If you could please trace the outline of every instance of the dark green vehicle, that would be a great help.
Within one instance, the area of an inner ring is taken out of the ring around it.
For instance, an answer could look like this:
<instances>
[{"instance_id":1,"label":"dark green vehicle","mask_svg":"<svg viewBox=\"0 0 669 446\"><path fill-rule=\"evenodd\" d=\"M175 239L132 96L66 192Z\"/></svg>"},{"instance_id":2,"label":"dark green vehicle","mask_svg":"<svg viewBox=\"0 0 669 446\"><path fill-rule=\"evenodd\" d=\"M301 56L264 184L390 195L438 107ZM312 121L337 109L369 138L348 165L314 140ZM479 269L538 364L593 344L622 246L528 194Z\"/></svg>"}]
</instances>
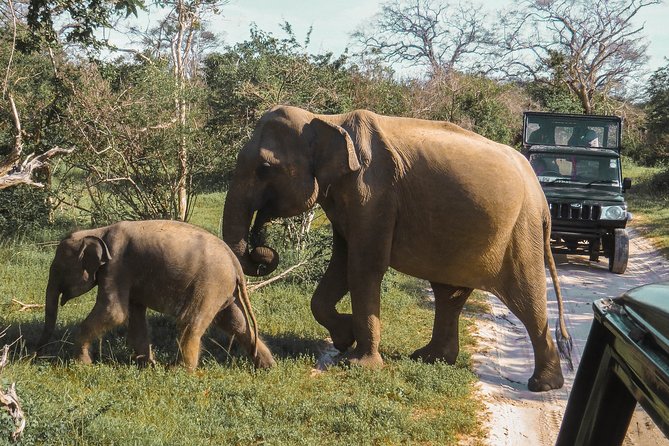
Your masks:
<instances>
[{"instance_id":1,"label":"dark green vehicle","mask_svg":"<svg viewBox=\"0 0 669 446\"><path fill-rule=\"evenodd\" d=\"M601 299L593 303L594 318L569 397L556 446L622 445L637 402L642 406L661 431L669 438L669 282L660 282L635 288L614 299Z\"/></svg>"},{"instance_id":2,"label":"dark green vehicle","mask_svg":"<svg viewBox=\"0 0 669 446\"><path fill-rule=\"evenodd\" d=\"M622 177L620 156L622 123L621 118L614 116L579 115L538 112L525 112L524 117L523 139L524 151L536 173L548 202L552 218L551 242L554 252L588 255L591 261L598 261L600 256L608 257L610 271L621 275L627 267L629 240L625 227L631 216L627 211L624 192L631 187L631 179Z\"/></svg>"}]
</instances>

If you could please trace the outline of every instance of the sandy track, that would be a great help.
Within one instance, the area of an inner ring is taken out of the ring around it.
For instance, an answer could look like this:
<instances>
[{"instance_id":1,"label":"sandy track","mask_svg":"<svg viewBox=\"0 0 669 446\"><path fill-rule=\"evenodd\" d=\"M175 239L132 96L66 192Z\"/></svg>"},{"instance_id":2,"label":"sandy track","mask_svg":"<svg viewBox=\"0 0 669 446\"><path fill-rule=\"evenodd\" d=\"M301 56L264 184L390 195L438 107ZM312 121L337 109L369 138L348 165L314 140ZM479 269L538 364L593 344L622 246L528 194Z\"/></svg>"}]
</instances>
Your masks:
<instances>
[{"instance_id":1,"label":"sandy track","mask_svg":"<svg viewBox=\"0 0 669 446\"><path fill-rule=\"evenodd\" d=\"M528 392L526 384L534 366L532 349L524 327L496 297L488 296L493 311L489 315L481 316L478 325L480 352L474 356L477 373L480 377L479 389L488 409L486 427L488 432L486 443L492 445L554 445L575 374L564 366L565 385L561 390L539 393ZM629 289L646 283L669 279L669 263L652 246L650 242L630 230L630 257L627 271L623 276L609 273L605 257L598 263L590 263L585 256L556 257L559 277L565 303L566 322L574 342L573 358L575 368L578 367L593 317L592 302L603 297L614 297ZM627 433L625 445L669 445L668 441L638 406ZM548 277L548 309L551 328L557 317L557 306L552 284Z\"/></svg>"}]
</instances>

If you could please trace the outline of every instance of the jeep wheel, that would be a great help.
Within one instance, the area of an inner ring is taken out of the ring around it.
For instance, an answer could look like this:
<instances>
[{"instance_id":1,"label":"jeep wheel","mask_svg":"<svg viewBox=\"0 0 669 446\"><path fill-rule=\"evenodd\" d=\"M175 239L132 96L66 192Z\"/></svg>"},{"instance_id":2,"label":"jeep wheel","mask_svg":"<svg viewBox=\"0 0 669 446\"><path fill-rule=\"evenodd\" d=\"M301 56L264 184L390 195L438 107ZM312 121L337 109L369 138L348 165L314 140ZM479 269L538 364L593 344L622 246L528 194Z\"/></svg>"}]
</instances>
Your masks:
<instances>
[{"instance_id":1,"label":"jeep wheel","mask_svg":"<svg viewBox=\"0 0 669 446\"><path fill-rule=\"evenodd\" d=\"M629 249L629 240L626 229L618 228L614 230L613 244L609 259L609 270L614 273L619 274L623 274L627 268Z\"/></svg>"}]
</instances>

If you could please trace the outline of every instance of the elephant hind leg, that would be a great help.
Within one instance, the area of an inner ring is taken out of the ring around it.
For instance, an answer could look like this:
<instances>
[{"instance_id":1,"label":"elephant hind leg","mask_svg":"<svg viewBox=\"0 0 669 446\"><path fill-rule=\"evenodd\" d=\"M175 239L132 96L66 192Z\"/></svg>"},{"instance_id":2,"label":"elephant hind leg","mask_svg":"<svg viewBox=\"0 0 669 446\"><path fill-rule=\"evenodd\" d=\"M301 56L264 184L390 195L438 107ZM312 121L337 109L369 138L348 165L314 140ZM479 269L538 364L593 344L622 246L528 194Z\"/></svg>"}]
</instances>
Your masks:
<instances>
[{"instance_id":1,"label":"elephant hind leg","mask_svg":"<svg viewBox=\"0 0 669 446\"><path fill-rule=\"evenodd\" d=\"M520 282L514 282L508 285L504 291L497 294L502 301L526 328L533 348L535 363L534 373L528 381L528 390L536 392L562 388L564 381L558 351L552 339L547 318L546 291L545 286L545 273L542 268L541 273L534 283L529 283L525 278L521 278Z\"/></svg>"},{"instance_id":2,"label":"elephant hind leg","mask_svg":"<svg viewBox=\"0 0 669 446\"><path fill-rule=\"evenodd\" d=\"M459 316L466 301L474 289L457 287L438 283L431 283L435 298L435 316L432 337L427 345L417 350L411 355L411 359L420 359L425 362L432 363L440 359L450 364L455 363L459 352L459 335L458 328Z\"/></svg>"},{"instance_id":3,"label":"elephant hind leg","mask_svg":"<svg viewBox=\"0 0 669 446\"><path fill-rule=\"evenodd\" d=\"M235 299L231 304L218 313L215 319L215 323L229 335L234 337L242 346L248 355L254 361L254 365L259 368L268 368L276 364L270 351L263 341L259 337L255 345L256 351L255 359L253 356L254 346L254 333L245 316L239 299Z\"/></svg>"},{"instance_id":4,"label":"elephant hind leg","mask_svg":"<svg viewBox=\"0 0 669 446\"><path fill-rule=\"evenodd\" d=\"M188 370L193 370L197 367L199 360L201 343L201 339L215 317L216 313L209 308L199 307L195 308L191 307L177 321L178 339L178 344L180 359Z\"/></svg>"}]
</instances>

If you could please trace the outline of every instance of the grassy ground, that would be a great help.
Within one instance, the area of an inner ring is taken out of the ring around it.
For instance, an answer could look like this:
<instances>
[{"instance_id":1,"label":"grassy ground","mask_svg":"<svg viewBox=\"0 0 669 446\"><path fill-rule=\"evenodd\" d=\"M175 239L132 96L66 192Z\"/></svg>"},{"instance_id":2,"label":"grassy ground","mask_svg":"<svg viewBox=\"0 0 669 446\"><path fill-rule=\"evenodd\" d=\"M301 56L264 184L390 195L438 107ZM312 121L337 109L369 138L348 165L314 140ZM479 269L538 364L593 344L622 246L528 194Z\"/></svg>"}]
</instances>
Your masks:
<instances>
[{"instance_id":1,"label":"grassy ground","mask_svg":"<svg viewBox=\"0 0 669 446\"><path fill-rule=\"evenodd\" d=\"M656 244L663 252L665 256L669 257L669 167L661 168L651 168L638 166L626 159L623 166L624 176L632 178L633 182L633 187L628 193L627 197L630 210L634 215L633 226L638 228Z\"/></svg>"},{"instance_id":2,"label":"grassy ground","mask_svg":"<svg viewBox=\"0 0 669 446\"><path fill-rule=\"evenodd\" d=\"M469 352L472 348L471 322L463 318L461 325L463 350L455 366L442 364L428 365L409 360L408 355L429 340L433 315L432 306L426 296L425 283L391 271L384 280L382 353L387 366L379 371L338 367L313 375L312 368L327 332L313 320L308 305L313 286L288 281L265 287L251 295L262 335L274 353L278 364L270 371L254 371L248 362L217 330L211 330L203 344L202 365L194 374L169 366L176 356L175 331L172 321L154 313L149 320L158 363L155 368L138 369L131 363L122 328L102 338L96 349L96 365L82 366L70 361L71 334L80 320L90 311L95 298L92 292L61 306L55 340L45 355L34 358L32 344L39 336L43 320L42 309L23 311L11 299L29 303L42 303L49 265L55 246L47 241L57 239L56 232L0 243L0 329L8 327L0 344L13 342L11 360L0 376L3 388L14 381L29 421L21 444L113 445L296 444L454 444L462 436L477 439L482 435L477 417L483 408L471 393L476 376L472 373ZM219 193L200 197L192 221L217 234L223 197ZM0 413L0 444L4 443L12 427L7 417Z\"/></svg>"}]
</instances>

